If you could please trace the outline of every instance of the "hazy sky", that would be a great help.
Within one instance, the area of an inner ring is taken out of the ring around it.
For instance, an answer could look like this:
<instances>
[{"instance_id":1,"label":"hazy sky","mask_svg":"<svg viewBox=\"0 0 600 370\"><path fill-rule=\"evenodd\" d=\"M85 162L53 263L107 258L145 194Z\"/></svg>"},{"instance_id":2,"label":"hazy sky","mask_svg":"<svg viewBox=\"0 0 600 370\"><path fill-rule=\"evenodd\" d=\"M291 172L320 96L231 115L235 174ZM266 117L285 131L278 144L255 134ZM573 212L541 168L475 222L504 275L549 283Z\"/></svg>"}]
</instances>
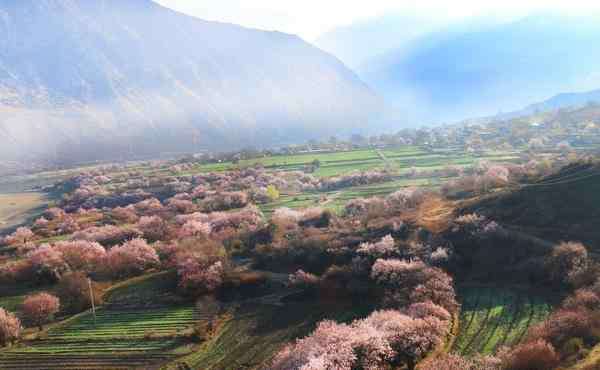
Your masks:
<instances>
[{"instance_id":1,"label":"hazy sky","mask_svg":"<svg viewBox=\"0 0 600 370\"><path fill-rule=\"evenodd\" d=\"M481 0L420 0L414 1L396 0L226 0L156 0L161 4L194 16L209 20L215 20L268 30L276 30L297 34L310 41L314 40L320 35L338 26L347 25L359 20L383 14L387 12L415 12L453 18L461 18L479 14L522 15L538 10L556 10L562 12L579 12L600 11L600 5L592 0L505 0L501 1Z\"/></svg>"}]
</instances>

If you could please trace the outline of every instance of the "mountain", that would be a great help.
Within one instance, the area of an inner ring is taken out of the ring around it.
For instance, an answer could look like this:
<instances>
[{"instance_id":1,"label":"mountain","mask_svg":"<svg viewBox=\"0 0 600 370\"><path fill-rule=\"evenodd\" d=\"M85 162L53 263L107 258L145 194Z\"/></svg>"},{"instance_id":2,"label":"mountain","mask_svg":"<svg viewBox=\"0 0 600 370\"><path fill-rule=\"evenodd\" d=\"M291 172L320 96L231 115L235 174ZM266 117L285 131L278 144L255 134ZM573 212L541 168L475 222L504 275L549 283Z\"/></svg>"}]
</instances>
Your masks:
<instances>
[{"instance_id":1,"label":"mountain","mask_svg":"<svg viewBox=\"0 0 600 370\"><path fill-rule=\"evenodd\" d=\"M456 24L420 37L409 46L371 59L357 73L389 101L401 107L416 120L431 123L458 120L469 117L494 114L501 110L506 111L514 110L564 91L580 91L600 86L600 75L597 66L600 61L600 50L594 46L600 33L600 24L595 17L575 16L562 16L551 14L535 14L520 19L493 23L476 22Z\"/></svg>"},{"instance_id":2,"label":"mountain","mask_svg":"<svg viewBox=\"0 0 600 370\"><path fill-rule=\"evenodd\" d=\"M501 117L495 117L498 118L511 118L530 115L532 114L546 112L566 108L579 108L592 103L600 104L600 89L590 91L574 93L564 93L558 94L548 99L538 103L531 104L523 109L516 111L502 114Z\"/></svg>"},{"instance_id":3,"label":"mountain","mask_svg":"<svg viewBox=\"0 0 600 370\"><path fill-rule=\"evenodd\" d=\"M3 0L0 4L0 156L3 161L14 160L70 162L156 155L160 153L212 149L228 150L236 147L272 145L364 129L381 104L379 99L357 76L334 57L292 35L244 28L236 25L205 21L178 13L148 0Z\"/></svg>"},{"instance_id":4,"label":"mountain","mask_svg":"<svg viewBox=\"0 0 600 370\"><path fill-rule=\"evenodd\" d=\"M377 56L393 51L399 52L416 39L432 31L440 28L447 22L431 14L426 15L409 13L391 13L380 16L366 19L352 24L336 28L320 36L315 42L318 47L336 56L352 69L360 70L364 63Z\"/></svg>"}]
</instances>

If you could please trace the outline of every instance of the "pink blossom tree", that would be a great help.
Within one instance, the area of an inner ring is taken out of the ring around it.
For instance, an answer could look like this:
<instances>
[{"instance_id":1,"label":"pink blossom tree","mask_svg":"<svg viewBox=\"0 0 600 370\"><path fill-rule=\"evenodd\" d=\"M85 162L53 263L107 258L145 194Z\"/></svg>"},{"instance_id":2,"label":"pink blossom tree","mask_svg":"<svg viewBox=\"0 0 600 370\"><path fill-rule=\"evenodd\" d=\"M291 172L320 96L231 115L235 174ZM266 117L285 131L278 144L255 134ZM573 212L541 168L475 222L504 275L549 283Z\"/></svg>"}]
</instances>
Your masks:
<instances>
[{"instance_id":1,"label":"pink blossom tree","mask_svg":"<svg viewBox=\"0 0 600 370\"><path fill-rule=\"evenodd\" d=\"M294 273L289 275L289 285L295 287L307 288L314 287L319 283L320 279L315 275L304 271L300 269Z\"/></svg>"},{"instance_id":2,"label":"pink blossom tree","mask_svg":"<svg viewBox=\"0 0 600 370\"><path fill-rule=\"evenodd\" d=\"M111 212L112 217L117 220L124 223L134 223L138 221L138 216L133 205L125 207L118 207L114 208Z\"/></svg>"},{"instance_id":3,"label":"pink blossom tree","mask_svg":"<svg viewBox=\"0 0 600 370\"><path fill-rule=\"evenodd\" d=\"M168 224L164 220L157 216L142 216L139 220L136 226L137 229L140 230L145 238L151 241L156 241L164 239L168 234Z\"/></svg>"},{"instance_id":4,"label":"pink blossom tree","mask_svg":"<svg viewBox=\"0 0 600 370\"><path fill-rule=\"evenodd\" d=\"M63 260L68 264L71 270L76 271L84 271L88 272L95 271L99 265L103 263L106 256L106 249L98 243L82 240L77 240L75 241L64 241L55 243L53 248L61 252Z\"/></svg>"},{"instance_id":5,"label":"pink blossom tree","mask_svg":"<svg viewBox=\"0 0 600 370\"><path fill-rule=\"evenodd\" d=\"M155 249L148 245L146 241L142 239L133 239L119 246L115 246L108 251L106 260L109 268L116 277L135 275L140 273L151 267L158 266L160 261Z\"/></svg>"},{"instance_id":6,"label":"pink blossom tree","mask_svg":"<svg viewBox=\"0 0 600 370\"><path fill-rule=\"evenodd\" d=\"M353 338L353 330L349 325L341 324L326 320L319 323L315 331L309 336L298 340L293 344L287 345L273 358L270 370L328 369L351 370L357 361L357 357L355 353L350 339Z\"/></svg>"},{"instance_id":7,"label":"pink blossom tree","mask_svg":"<svg viewBox=\"0 0 600 370\"><path fill-rule=\"evenodd\" d=\"M60 308L60 303L59 298L44 292L29 296L23 301L23 311L26 318L36 325L42 330L44 324L50 321Z\"/></svg>"},{"instance_id":8,"label":"pink blossom tree","mask_svg":"<svg viewBox=\"0 0 600 370\"><path fill-rule=\"evenodd\" d=\"M373 258L377 258L388 257L392 255L396 252L395 243L393 237L390 235L386 235L382 239L375 243L362 243L357 250L358 253L364 255L369 256Z\"/></svg>"},{"instance_id":9,"label":"pink blossom tree","mask_svg":"<svg viewBox=\"0 0 600 370\"><path fill-rule=\"evenodd\" d=\"M28 254L28 259L30 262L34 272L38 279L43 282L57 282L63 274L69 271L69 266L66 262L61 251L48 244L44 244L39 247Z\"/></svg>"},{"instance_id":10,"label":"pink blossom tree","mask_svg":"<svg viewBox=\"0 0 600 370\"><path fill-rule=\"evenodd\" d=\"M32 239L36 235L29 228L25 227L18 227L16 231L11 234L5 239L5 243L9 245L22 244Z\"/></svg>"},{"instance_id":11,"label":"pink blossom tree","mask_svg":"<svg viewBox=\"0 0 600 370\"><path fill-rule=\"evenodd\" d=\"M345 369L350 370L360 368L373 370L387 368L392 364L397 365L405 365L410 369L414 369L416 362L441 343L448 330L448 321L444 321L432 316L421 318L414 318L395 310L385 310L374 312L365 319L357 320L350 324L339 324L332 321L323 321L319 323L316 330L310 335L284 347L273 359L271 369Z\"/></svg>"},{"instance_id":12,"label":"pink blossom tree","mask_svg":"<svg viewBox=\"0 0 600 370\"><path fill-rule=\"evenodd\" d=\"M572 283L577 280L578 276L584 272L587 267L589 262L587 248L580 243L572 242L564 242L554 247L546 262L546 268L551 279L558 282L568 283Z\"/></svg>"},{"instance_id":13,"label":"pink blossom tree","mask_svg":"<svg viewBox=\"0 0 600 370\"><path fill-rule=\"evenodd\" d=\"M10 312L0 307L0 346L4 346L13 342L19 338L22 328L20 320L16 316Z\"/></svg>"},{"instance_id":14,"label":"pink blossom tree","mask_svg":"<svg viewBox=\"0 0 600 370\"><path fill-rule=\"evenodd\" d=\"M189 220L180 228L177 234L179 238L196 237L207 237L210 235L212 228L210 223L206 222L199 221L193 220Z\"/></svg>"},{"instance_id":15,"label":"pink blossom tree","mask_svg":"<svg viewBox=\"0 0 600 370\"><path fill-rule=\"evenodd\" d=\"M177 252L176 250L172 257L177 271L179 282L179 287L184 293L194 295L209 293L218 289L222 284L229 267L227 252L222 244L214 241L203 239L185 239L179 243Z\"/></svg>"}]
</instances>

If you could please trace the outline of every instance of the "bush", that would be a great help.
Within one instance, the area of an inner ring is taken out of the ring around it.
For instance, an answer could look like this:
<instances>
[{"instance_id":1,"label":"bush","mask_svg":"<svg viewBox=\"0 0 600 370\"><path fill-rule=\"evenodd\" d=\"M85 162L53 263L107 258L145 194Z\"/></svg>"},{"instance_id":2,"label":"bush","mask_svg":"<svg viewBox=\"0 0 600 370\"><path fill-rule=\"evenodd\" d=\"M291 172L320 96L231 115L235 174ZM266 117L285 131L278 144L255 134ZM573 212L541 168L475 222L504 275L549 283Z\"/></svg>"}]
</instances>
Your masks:
<instances>
[{"instance_id":1,"label":"bush","mask_svg":"<svg viewBox=\"0 0 600 370\"><path fill-rule=\"evenodd\" d=\"M560 283L571 284L577 280L578 276L586 271L588 264L588 255L586 247L580 243L572 242L564 242L554 247L554 248L546 261L546 269L551 280Z\"/></svg>"},{"instance_id":2,"label":"bush","mask_svg":"<svg viewBox=\"0 0 600 370\"><path fill-rule=\"evenodd\" d=\"M502 361L502 365L505 370L547 370L555 368L559 363L559 358L551 344L543 340L535 340L537 341L523 343L518 345L507 353L499 355Z\"/></svg>"}]
</instances>

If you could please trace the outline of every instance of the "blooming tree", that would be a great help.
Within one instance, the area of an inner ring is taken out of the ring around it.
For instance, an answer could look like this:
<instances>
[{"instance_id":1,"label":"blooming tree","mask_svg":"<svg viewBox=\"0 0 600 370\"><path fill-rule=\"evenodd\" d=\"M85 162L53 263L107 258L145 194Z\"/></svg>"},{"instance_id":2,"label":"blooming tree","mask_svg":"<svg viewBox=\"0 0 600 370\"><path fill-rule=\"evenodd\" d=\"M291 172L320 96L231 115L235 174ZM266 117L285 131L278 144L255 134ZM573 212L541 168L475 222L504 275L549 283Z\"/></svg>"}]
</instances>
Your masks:
<instances>
[{"instance_id":1,"label":"blooming tree","mask_svg":"<svg viewBox=\"0 0 600 370\"><path fill-rule=\"evenodd\" d=\"M53 248L61 252L63 260L67 263L71 270L87 271L88 272L95 271L99 265L103 263L106 256L106 251L104 247L98 243L82 240L76 240L74 241L64 241L58 242L53 245Z\"/></svg>"},{"instance_id":2,"label":"blooming tree","mask_svg":"<svg viewBox=\"0 0 600 370\"><path fill-rule=\"evenodd\" d=\"M157 216L142 216L136 225L136 228L142 232L143 236L147 239L151 241L156 241L161 240L167 236L168 232L168 225L164 220Z\"/></svg>"},{"instance_id":3,"label":"blooming tree","mask_svg":"<svg viewBox=\"0 0 600 370\"><path fill-rule=\"evenodd\" d=\"M30 262L34 272L38 279L44 282L55 282L59 280L62 274L69 270L69 266L66 262L60 249L54 248L50 244L45 244L32 251L28 255L28 259Z\"/></svg>"},{"instance_id":4,"label":"blooming tree","mask_svg":"<svg viewBox=\"0 0 600 370\"><path fill-rule=\"evenodd\" d=\"M22 328L20 320L16 316L10 312L0 307L0 345L3 346L11 343L19 338Z\"/></svg>"},{"instance_id":5,"label":"blooming tree","mask_svg":"<svg viewBox=\"0 0 600 370\"><path fill-rule=\"evenodd\" d=\"M41 330L43 329L43 324L48 323L59 310L60 306L60 302L58 298L48 293L44 292L29 296L23 301L23 311L25 316Z\"/></svg>"},{"instance_id":6,"label":"blooming tree","mask_svg":"<svg viewBox=\"0 0 600 370\"><path fill-rule=\"evenodd\" d=\"M375 258L380 258L389 256L393 255L396 251L393 237L390 235L385 236L379 241L375 243L362 243L357 250L358 253Z\"/></svg>"},{"instance_id":7,"label":"blooming tree","mask_svg":"<svg viewBox=\"0 0 600 370\"><path fill-rule=\"evenodd\" d=\"M16 231L5 238L5 243L9 245L22 244L32 239L36 235L29 228L25 227L19 227Z\"/></svg>"},{"instance_id":8,"label":"blooming tree","mask_svg":"<svg viewBox=\"0 0 600 370\"><path fill-rule=\"evenodd\" d=\"M306 287L312 287L316 286L319 282L319 278L313 274L304 271L300 269L294 273L289 275L289 286L308 288Z\"/></svg>"},{"instance_id":9,"label":"blooming tree","mask_svg":"<svg viewBox=\"0 0 600 370\"><path fill-rule=\"evenodd\" d=\"M108 251L106 260L109 268L115 276L127 276L139 274L147 269L158 265L160 261L155 249L148 245L146 241L142 239L133 239L119 246L115 246Z\"/></svg>"},{"instance_id":10,"label":"blooming tree","mask_svg":"<svg viewBox=\"0 0 600 370\"><path fill-rule=\"evenodd\" d=\"M211 224L207 222L204 222L191 219L184 224L179 230L177 234L179 238L194 237L200 237L198 236L208 237L212 230Z\"/></svg>"}]
</instances>

